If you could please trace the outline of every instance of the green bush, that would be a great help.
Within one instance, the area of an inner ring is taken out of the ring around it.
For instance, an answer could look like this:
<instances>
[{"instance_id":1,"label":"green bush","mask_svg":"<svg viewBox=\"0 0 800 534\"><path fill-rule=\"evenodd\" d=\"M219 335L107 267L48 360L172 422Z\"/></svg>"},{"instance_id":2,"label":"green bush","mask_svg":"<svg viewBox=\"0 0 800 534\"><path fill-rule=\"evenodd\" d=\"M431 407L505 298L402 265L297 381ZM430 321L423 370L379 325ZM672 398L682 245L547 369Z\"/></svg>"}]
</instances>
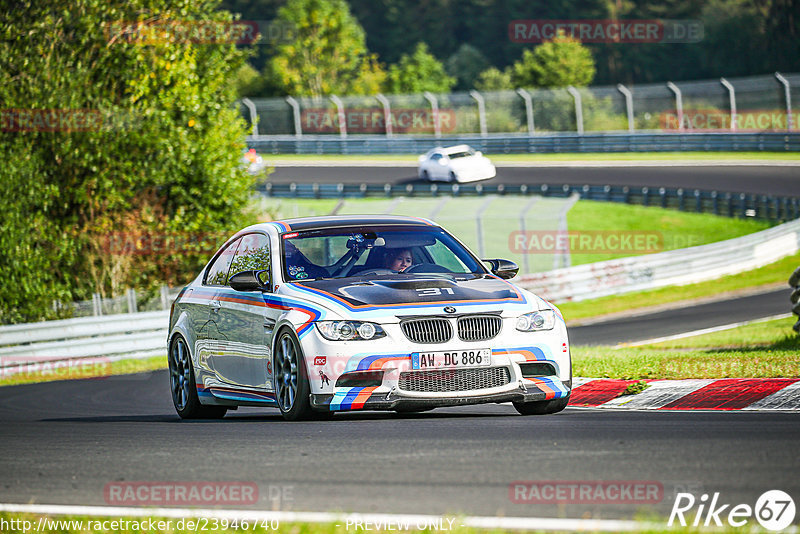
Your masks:
<instances>
[{"instance_id":1,"label":"green bush","mask_svg":"<svg viewBox=\"0 0 800 534\"><path fill-rule=\"evenodd\" d=\"M0 233L0 281L0 322L22 322L55 316L52 302L87 298L94 290L108 296L128 286L152 287L160 283L182 283L207 258L207 252L118 255L108 247L111 236L131 234L183 235L226 233L248 220L244 210L254 180L242 170L240 162L246 125L233 105L236 87L231 81L243 62L243 54L229 43L193 43L181 38L137 40L123 21L148 20L165 28L175 21L231 21L229 14L216 10L215 2L148 0L119 1L95 0L27 0L2 9L0 31L0 100L5 106L0 149L3 159L0 176L6 194L4 220ZM8 109L29 110L30 116L51 120L89 116L92 123L17 121Z\"/></svg>"}]
</instances>

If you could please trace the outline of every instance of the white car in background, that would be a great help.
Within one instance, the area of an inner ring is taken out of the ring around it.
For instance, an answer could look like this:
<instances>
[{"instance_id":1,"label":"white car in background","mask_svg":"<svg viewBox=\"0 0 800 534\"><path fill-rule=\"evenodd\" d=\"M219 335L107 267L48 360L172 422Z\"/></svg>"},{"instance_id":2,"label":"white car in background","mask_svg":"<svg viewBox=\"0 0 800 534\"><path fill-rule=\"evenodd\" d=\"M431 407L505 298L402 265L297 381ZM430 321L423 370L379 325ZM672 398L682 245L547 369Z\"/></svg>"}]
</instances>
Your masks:
<instances>
[{"instance_id":1,"label":"white car in background","mask_svg":"<svg viewBox=\"0 0 800 534\"><path fill-rule=\"evenodd\" d=\"M438 147L431 150L419 158L418 174L421 179L446 181L460 183L489 179L496 176L496 169L489 159L479 151L475 151L467 145L457 145L450 147Z\"/></svg>"}]
</instances>

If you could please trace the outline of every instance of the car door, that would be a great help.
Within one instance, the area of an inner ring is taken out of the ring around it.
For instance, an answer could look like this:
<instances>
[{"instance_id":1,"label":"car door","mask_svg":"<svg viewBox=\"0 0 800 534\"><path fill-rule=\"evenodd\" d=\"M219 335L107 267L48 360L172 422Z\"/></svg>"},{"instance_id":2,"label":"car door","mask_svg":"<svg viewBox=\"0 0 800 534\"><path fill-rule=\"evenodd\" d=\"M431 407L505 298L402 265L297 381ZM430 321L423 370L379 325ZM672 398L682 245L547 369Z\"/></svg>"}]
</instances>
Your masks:
<instances>
[{"instance_id":1,"label":"car door","mask_svg":"<svg viewBox=\"0 0 800 534\"><path fill-rule=\"evenodd\" d=\"M428 165L430 179L439 178L443 177L442 164L442 154L438 153L434 153L431 157L429 167Z\"/></svg>"},{"instance_id":2,"label":"car door","mask_svg":"<svg viewBox=\"0 0 800 534\"><path fill-rule=\"evenodd\" d=\"M262 291L237 291L227 286L220 289L220 304L215 321L223 348L222 353L214 356L214 370L221 381L234 385L263 389L272 391L270 349L273 330L281 310L267 307ZM243 236L230 265L227 280L239 272L250 270L264 270L264 284L270 287L271 255L268 236L262 233L251 233Z\"/></svg>"},{"instance_id":3,"label":"car door","mask_svg":"<svg viewBox=\"0 0 800 534\"><path fill-rule=\"evenodd\" d=\"M198 311L198 317L202 322L202 327L199 329L195 349L199 366L214 373L214 356L222 353L224 349L224 339L219 331L217 322L221 306L220 299L221 294L220 290L226 283L230 265L242 238L233 241L223 248L214 259L204 275L203 282L203 291L199 292L207 299L205 304Z\"/></svg>"}]
</instances>

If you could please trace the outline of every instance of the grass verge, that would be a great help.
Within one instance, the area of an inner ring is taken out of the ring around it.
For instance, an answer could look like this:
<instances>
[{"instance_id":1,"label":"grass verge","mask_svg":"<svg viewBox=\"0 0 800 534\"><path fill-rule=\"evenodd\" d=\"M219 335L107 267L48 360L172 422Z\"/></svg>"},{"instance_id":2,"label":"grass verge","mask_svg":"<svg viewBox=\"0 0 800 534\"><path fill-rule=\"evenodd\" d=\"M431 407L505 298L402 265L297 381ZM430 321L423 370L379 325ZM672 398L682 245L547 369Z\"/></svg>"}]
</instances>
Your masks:
<instances>
[{"instance_id":1,"label":"grass verge","mask_svg":"<svg viewBox=\"0 0 800 534\"><path fill-rule=\"evenodd\" d=\"M598 377L633 380L644 379L733 378L800 378L800 337L791 330L793 319L783 319L745 325L734 329L638 347L589 347L573 346L571 350L573 359L573 374L577 376Z\"/></svg>"},{"instance_id":2,"label":"grass verge","mask_svg":"<svg viewBox=\"0 0 800 534\"><path fill-rule=\"evenodd\" d=\"M657 306L700 298L719 296L725 294L733 295L738 291L749 289L766 288L779 283L786 283L790 274L800 265L800 252L760 268L699 283L668 287L577 302L567 302L558 304L569 325L583 319L594 318L635 309L641 310ZM789 302L787 297L787 313L789 310Z\"/></svg>"},{"instance_id":3,"label":"grass verge","mask_svg":"<svg viewBox=\"0 0 800 534\"><path fill-rule=\"evenodd\" d=\"M28 363L15 367L3 369L0 378L0 386L36 383L70 379L93 378L104 378L108 376L130 374L162 369L167 367L166 355L140 359L128 359L110 362L99 359L88 361L68 361L48 363Z\"/></svg>"}]
</instances>

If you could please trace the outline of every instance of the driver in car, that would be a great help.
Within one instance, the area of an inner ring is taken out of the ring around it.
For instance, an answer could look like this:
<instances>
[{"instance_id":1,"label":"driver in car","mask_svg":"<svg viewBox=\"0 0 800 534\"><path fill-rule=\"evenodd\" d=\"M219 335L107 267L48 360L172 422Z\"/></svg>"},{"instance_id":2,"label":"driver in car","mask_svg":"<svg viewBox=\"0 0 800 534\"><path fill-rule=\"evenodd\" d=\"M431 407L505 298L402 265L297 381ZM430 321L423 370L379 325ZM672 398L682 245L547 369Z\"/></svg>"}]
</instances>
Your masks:
<instances>
[{"instance_id":1,"label":"driver in car","mask_svg":"<svg viewBox=\"0 0 800 534\"><path fill-rule=\"evenodd\" d=\"M386 268L396 271L402 272L413 264L413 256L411 250L406 248L400 248L398 249L387 249L384 259L384 264Z\"/></svg>"}]
</instances>

